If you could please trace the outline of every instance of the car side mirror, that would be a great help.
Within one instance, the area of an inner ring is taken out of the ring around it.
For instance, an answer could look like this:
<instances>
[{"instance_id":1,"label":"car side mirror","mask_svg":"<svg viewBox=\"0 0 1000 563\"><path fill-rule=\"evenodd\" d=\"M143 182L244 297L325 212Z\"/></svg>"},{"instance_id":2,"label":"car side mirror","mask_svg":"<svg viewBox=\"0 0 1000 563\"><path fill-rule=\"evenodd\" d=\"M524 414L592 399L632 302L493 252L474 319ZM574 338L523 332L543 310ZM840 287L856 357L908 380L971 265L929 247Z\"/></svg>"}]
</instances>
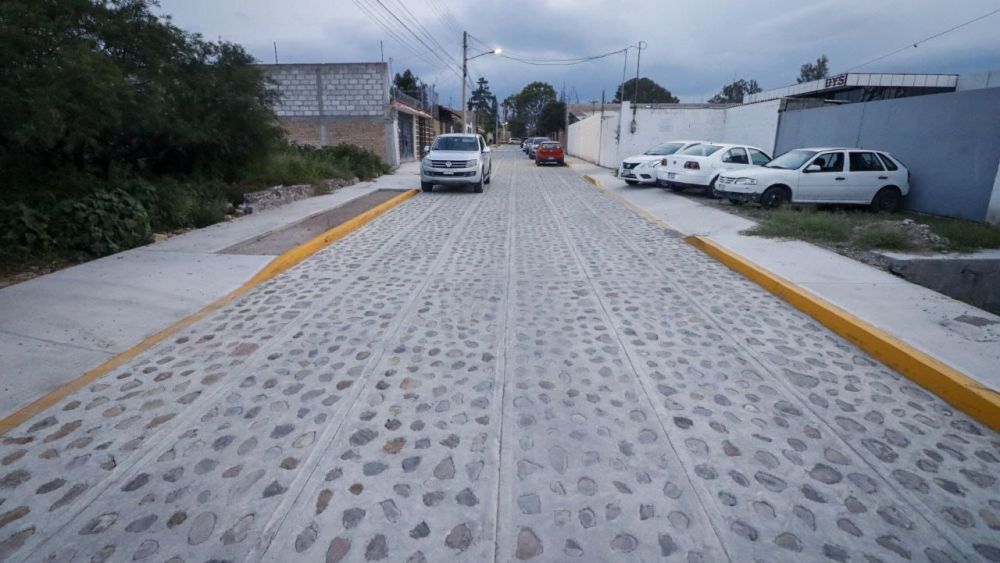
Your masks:
<instances>
[{"instance_id":1,"label":"car side mirror","mask_svg":"<svg viewBox=\"0 0 1000 563\"><path fill-rule=\"evenodd\" d=\"M431 147L429 146L424 146L423 148L423 152L425 153L429 153L431 149Z\"/></svg>"},{"instance_id":2,"label":"car side mirror","mask_svg":"<svg viewBox=\"0 0 1000 563\"><path fill-rule=\"evenodd\" d=\"M822 168L818 165L817 164L813 164L806 167L805 172L811 173L816 172L821 172Z\"/></svg>"},{"instance_id":3,"label":"car side mirror","mask_svg":"<svg viewBox=\"0 0 1000 563\"><path fill-rule=\"evenodd\" d=\"M482 151L483 153L487 153L491 152L491 150L489 146L485 146Z\"/></svg>"}]
</instances>

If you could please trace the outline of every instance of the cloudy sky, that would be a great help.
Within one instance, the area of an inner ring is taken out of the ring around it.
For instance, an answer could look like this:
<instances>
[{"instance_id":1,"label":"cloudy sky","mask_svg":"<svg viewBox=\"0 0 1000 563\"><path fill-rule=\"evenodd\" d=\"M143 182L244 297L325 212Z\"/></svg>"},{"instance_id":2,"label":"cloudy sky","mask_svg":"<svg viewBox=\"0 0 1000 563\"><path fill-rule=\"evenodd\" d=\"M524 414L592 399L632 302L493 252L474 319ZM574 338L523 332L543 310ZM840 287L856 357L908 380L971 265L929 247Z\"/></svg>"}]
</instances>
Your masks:
<instances>
[{"instance_id":1,"label":"cloudy sky","mask_svg":"<svg viewBox=\"0 0 1000 563\"><path fill-rule=\"evenodd\" d=\"M380 61L380 40L395 73L409 67L426 82L436 84L442 103L460 106L461 30L468 30L481 43L474 43L470 55L497 45L516 58L565 59L605 53L645 40L649 47L641 55L641 71L687 102L704 101L735 78L755 78L765 90L794 83L800 65L826 53L834 75L999 8L996 0L845 0L776 0L765 3L722 0L679 1L573 0L261 0L160 0L160 11L184 29L238 43L263 62L273 62L275 41L280 63ZM1000 68L1000 13L858 70L873 72L961 73ZM611 98L621 80L624 58L620 55L573 66L534 66L489 55L470 62L471 77L485 76L500 99L537 80L548 82L575 101L599 100L603 89ZM423 40L440 54L434 57L401 25L434 36ZM628 74L635 76L635 50L629 53ZM438 57L452 61L448 67ZM387 7L403 24L387 13Z\"/></svg>"}]
</instances>

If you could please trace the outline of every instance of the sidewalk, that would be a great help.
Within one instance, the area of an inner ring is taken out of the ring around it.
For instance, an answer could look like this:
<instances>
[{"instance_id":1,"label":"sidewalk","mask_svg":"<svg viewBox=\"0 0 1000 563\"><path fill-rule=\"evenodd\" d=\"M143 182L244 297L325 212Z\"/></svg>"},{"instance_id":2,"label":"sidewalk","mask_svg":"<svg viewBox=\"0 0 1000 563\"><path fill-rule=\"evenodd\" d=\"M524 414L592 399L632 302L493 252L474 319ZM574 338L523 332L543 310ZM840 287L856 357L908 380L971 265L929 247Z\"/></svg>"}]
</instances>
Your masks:
<instances>
[{"instance_id":1,"label":"sidewalk","mask_svg":"<svg viewBox=\"0 0 1000 563\"><path fill-rule=\"evenodd\" d=\"M612 171L579 159L571 158L574 170L597 179L604 190L616 194L664 222L684 235L699 235L787 280L970 377L996 393L1000 387L1000 317L820 247L800 241L786 241L741 235L740 232L757 224L752 221L703 204L694 198L677 195L656 187L630 187L614 176Z\"/></svg>"},{"instance_id":2,"label":"sidewalk","mask_svg":"<svg viewBox=\"0 0 1000 563\"><path fill-rule=\"evenodd\" d=\"M419 163L407 163L391 175L345 188L328 195L310 198L190 232L162 241L68 268L0 290L0 415L1 419L21 407L239 288L275 258L272 254L242 255L218 253L232 245L278 230L381 189L406 190L419 186Z\"/></svg>"}]
</instances>

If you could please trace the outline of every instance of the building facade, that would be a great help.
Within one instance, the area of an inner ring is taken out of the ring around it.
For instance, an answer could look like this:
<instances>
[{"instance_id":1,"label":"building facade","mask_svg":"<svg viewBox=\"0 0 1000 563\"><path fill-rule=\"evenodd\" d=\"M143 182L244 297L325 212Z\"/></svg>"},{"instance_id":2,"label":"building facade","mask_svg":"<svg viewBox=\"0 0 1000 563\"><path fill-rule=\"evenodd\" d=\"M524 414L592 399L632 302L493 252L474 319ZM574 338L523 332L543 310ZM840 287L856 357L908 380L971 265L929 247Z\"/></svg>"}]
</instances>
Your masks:
<instances>
[{"instance_id":1,"label":"building facade","mask_svg":"<svg viewBox=\"0 0 1000 563\"><path fill-rule=\"evenodd\" d=\"M426 111L434 104L414 99L396 91L391 85L388 63L265 64L260 66L278 90L279 96L273 108L291 143L318 146L332 146L344 143L356 145L373 151L392 167L419 157L419 145L435 128L431 123L434 119L433 112Z\"/></svg>"}]
</instances>

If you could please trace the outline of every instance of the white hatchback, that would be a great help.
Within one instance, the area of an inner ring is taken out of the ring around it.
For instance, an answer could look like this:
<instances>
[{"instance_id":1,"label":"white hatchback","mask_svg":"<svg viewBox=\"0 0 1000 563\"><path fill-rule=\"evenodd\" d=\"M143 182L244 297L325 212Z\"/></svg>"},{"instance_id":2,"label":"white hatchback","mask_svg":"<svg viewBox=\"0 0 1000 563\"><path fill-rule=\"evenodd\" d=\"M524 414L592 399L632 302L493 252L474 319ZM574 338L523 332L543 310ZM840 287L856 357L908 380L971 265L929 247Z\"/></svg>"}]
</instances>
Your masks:
<instances>
[{"instance_id":1,"label":"white hatchback","mask_svg":"<svg viewBox=\"0 0 1000 563\"><path fill-rule=\"evenodd\" d=\"M704 143L704 141L671 141L656 146L639 155L632 156L623 160L618 171L618 177L625 181L627 185L653 185L657 183L656 171L657 167L666 162L667 157L695 145Z\"/></svg>"},{"instance_id":2,"label":"white hatchback","mask_svg":"<svg viewBox=\"0 0 1000 563\"><path fill-rule=\"evenodd\" d=\"M870 205L876 211L895 211L900 207L903 197L908 194L910 173L899 161L884 151L841 148L805 148L788 151L760 168L723 174L717 181L716 190L717 195L735 202L752 201L767 207L777 207L786 202Z\"/></svg>"},{"instance_id":3,"label":"white hatchback","mask_svg":"<svg viewBox=\"0 0 1000 563\"><path fill-rule=\"evenodd\" d=\"M693 188L705 190L709 197L713 195L717 179L722 172L759 166L771 160L769 155L759 148L753 146L717 143L702 143L683 150L665 159L665 164L657 168L657 184L677 191Z\"/></svg>"}]
</instances>

